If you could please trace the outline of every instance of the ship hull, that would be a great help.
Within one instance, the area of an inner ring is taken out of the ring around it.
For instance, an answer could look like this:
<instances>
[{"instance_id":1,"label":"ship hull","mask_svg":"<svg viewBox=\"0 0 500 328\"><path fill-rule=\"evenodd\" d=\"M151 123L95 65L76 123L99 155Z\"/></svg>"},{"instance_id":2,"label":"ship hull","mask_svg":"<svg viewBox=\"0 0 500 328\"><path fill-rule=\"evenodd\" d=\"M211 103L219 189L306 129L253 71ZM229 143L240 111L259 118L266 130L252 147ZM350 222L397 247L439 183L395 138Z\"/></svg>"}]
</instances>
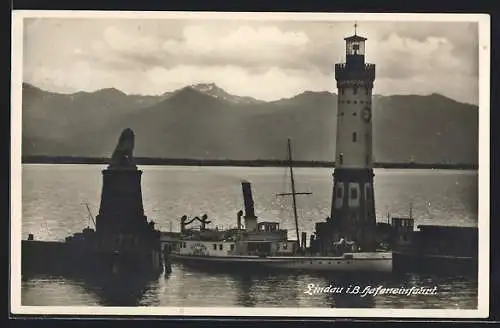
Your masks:
<instances>
[{"instance_id":1,"label":"ship hull","mask_svg":"<svg viewBox=\"0 0 500 328\"><path fill-rule=\"evenodd\" d=\"M201 256L170 254L172 262L182 263L196 266L222 269L226 268L228 269L268 271L285 270L335 272L374 272L389 273L393 270L391 253L372 253L361 256L351 258L339 257L326 257L306 256L302 257L294 256L272 257L242 256Z\"/></svg>"}]
</instances>

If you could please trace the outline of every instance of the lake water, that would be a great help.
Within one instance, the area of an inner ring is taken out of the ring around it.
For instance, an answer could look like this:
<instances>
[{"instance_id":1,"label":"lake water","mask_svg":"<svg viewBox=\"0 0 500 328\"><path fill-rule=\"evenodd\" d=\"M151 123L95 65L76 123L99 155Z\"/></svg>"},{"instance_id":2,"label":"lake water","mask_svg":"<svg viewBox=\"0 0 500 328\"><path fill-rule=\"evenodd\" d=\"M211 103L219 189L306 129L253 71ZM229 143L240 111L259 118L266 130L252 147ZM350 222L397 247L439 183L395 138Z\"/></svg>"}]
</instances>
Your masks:
<instances>
[{"instance_id":1,"label":"lake water","mask_svg":"<svg viewBox=\"0 0 500 328\"><path fill-rule=\"evenodd\" d=\"M369 283L373 286L396 287L438 287L437 295L381 295L364 297L341 294L323 293L312 295L305 293L309 284L320 286L343 286L353 282L339 281L332 277L291 274L275 274L260 276L202 272L174 264L172 274L153 281L126 287L118 298L106 292L102 285L59 277L36 276L22 281L22 305L121 305L178 306L333 307L421 308L453 309L458 308L477 308L477 277L439 277L410 275ZM236 214L243 206L240 181L245 180L252 182L256 213L261 220L277 221L288 230L291 238L296 236L290 197L276 197L277 193L290 191L289 179L286 168L178 167L144 166L142 185L145 212L149 219L155 221L158 228L167 231L179 231L181 215L198 216L206 213L214 224L222 228L236 226ZM420 170L391 170L377 169L375 173L375 198L378 221L387 221L387 214L407 216L411 205L416 224L429 224L477 226L478 188L478 171ZM22 195L22 227L23 239L32 232L37 240L61 240L88 225L87 209L81 204L87 202L94 215L98 212L101 188L101 171L105 167L98 165L46 165L24 164L23 168ZM313 193L298 198L299 229L311 235L315 222L322 221L329 215L332 184L332 169L310 169L300 168L295 170L297 191Z\"/></svg>"}]
</instances>

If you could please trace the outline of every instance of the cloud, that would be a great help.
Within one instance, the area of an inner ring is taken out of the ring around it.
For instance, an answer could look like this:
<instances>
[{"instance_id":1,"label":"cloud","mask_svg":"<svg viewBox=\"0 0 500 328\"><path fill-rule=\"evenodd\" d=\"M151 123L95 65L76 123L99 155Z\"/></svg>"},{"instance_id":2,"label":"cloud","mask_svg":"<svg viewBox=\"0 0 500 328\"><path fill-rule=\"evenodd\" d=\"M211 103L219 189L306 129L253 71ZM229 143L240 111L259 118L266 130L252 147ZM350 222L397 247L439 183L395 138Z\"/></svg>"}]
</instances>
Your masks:
<instances>
[{"instance_id":1,"label":"cloud","mask_svg":"<svg viewBox=\"0 0 500 328\"><path fill-rule=\"evenodd\" d=\"M47 90L51 90L59 92L93 91L97 89L107 88L111 86L124 86L124 84L117 83L117 76L115 72L103 69L95 69L90 63L83 61L74 61L71 66L63 68L57 68L45 66L37 66L25 72L27 82L32 83L41 88ZM133 79L135 72L130 72L120 76L120 79Z\"/></svg>"},{"instance_id":2,"label":"cloud","mask_svg":"<svg viewBox=\"0 0 500 328\"><path fill-rule=\"evenodd\" d=\"M90 91L106 87L114 87L128 93L156 94L198 82L215 82L229 92L269 100L290 96L306 90L334 90L333 65L344 58L344 37L352 31L352 25L341 22L215 21L195 20L67 20L45 19L32 22L25 35L25 80L50 90L62 91L83 90ZM478 69L477 56L477 24L461 23L367 22L362 24L361 34L367 37L367 60L377 65L377 78L375 82L375 92L383 94L406 93L440 93L461 101L477 102Z\"/></svg>"},{"instance_id":3,"label":"cloud","mask_svg":"<svg viewBox=\"0 0 500 328\"><path fill-rule=\"evenodd\" d=\"M181 36L177 38L163 39L157 36L145 35L140 32L131 33L112 26L105 30L98 48L94 48L86 54L91 60L106 61L111 65L109 58L113 59L118 66L124 63L140 65L156 65L168 68L178 65L234 65L252 68L269 68L273 66L292 67L300 66L299 62L302 52L307 51L310 41L304 32L284 32L273 26L250 27L245 25L221 34L217 28L198 25L188 25L183 28Z\"/></svg>"},{"instance_id":4,"label":"cloud","mask_svg":"<svg viewBox=\"0 0 500 328\"><path fill-rule=\"evenodd\" d=\"M122 65L157 66L168 68L178 65L226 65L241 66L251 70L268 69L275 66L286 68L318 69L326 72L330 70L334 62L342 57L344 47L342 38L337 38L335 43L311 40L304 31L284 31L275 26L266 26L256 27L244 25L222 34L217 28L198 25L188 25L183 28L180 38L168 39L139 33L131 34L114 26L109 27L104 31L102 46L108 49L93 49L88 55L95 60L104 61L108 64L118 67ZM383 37L369 41L368 54L371 61L378 63L381 68L378 75L382 77L404 77L433 70L437 67L443 70L461 70L465 74L472 74L477 71L468 58L461 58L455 53L456 47L448 38L441 36L414 37L415 31L407 28L400 32L382 33ZM473 43L468 46L474 50Z\"/></svg>"},{"instance_id":5,"label":"cloud","mask_svg":"<svg viewBox=\"0 0 500 328\"><path fill-rule=\"evenodd\" d=\"M393 78L398 79L430 74L437 68L442 72L461 72L469 66L466 63L464 66L460 59L452 54L454 47L448 39L440 37L428 37L421 41L405 37L392 33L387 39L377 43L375 47L370 52L373 62L378 63L378 75L384 78Z\"/></svg>"},{"instance_id":6,"label":"cloud","mask_svg":"<svg viewBox=\"0 0 500 328\"><path fill-rule=\"evenodd\" d=\"M203 66L181 65L170 68L156 66L146 70L134 69L120 72L120 79L116 79L116 73L102 68L92 68L88 63L80 61L75 63L69 70L42 68L36 70L31 79L38 81L37 86L51 90L55 85L58 92L73 92L81 90L92 90L106 88L111 86L130 94L161 94L166 91L178 89L190 84L214 82L228 92L243 96L250 96L265 100L273 100L288 97L307 90L314 90L319 91L324 89L325 79L333 86L333 79L318 72L312 74L301 71L295 71L274 67L257 74L251 73L239 66Z\"/></svg>"}]
</instances>

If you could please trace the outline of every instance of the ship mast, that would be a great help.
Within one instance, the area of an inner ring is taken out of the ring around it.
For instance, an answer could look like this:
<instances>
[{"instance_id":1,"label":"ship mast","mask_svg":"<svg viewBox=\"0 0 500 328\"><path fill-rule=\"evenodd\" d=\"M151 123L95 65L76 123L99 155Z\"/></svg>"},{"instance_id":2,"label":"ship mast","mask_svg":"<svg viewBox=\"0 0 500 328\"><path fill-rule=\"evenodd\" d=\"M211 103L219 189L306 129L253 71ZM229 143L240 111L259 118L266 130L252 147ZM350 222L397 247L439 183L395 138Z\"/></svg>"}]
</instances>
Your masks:
<instances>
[{"instance_id":1,"label":"ship mast","mask_svg":"<svg viewBox=\"0 0 500 328\"><path fill-rule=\"evenodd\" d=\"M296 192L295 185L293 170L293 161L292 156L291 139L287 139L288 160L291 183L291 193L281 193L277 196L287 196L291 195L292 197L295 226L297 242L300 248L301 243L300 242L298 219L297 208L296 195L310 195L310 192Z\"/></svg>"},{"instance_id":2,"label":"ship mast","mask_svg":"<svg viewBox=\"0 0 500 328\"><path fill-rule=\"evenodd\" d=\"M300 245L299 231L298 222L298 218L296 201L295 180L294 182L293 167L292 155L291 146L291 141L292 140L288 139L288 154L289 164L291 183L292 194L293 206L294 215L296 232L297 241Z\"/></svg>"}]
</instances>

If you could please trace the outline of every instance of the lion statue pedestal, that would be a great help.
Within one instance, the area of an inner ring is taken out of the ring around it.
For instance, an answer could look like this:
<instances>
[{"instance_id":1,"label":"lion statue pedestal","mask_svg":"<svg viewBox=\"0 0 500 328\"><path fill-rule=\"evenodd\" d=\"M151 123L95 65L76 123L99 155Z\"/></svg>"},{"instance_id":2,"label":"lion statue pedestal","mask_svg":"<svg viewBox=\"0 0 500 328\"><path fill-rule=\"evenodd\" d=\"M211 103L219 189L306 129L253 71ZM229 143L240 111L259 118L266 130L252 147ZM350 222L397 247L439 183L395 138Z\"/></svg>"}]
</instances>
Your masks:
<instances>
[{"instance_id":1,"label":"lion statue pedestal","mask_svg":"<svg viewBox=\"0 0 500 328\"><path fill-rule=\"evenodd\" d=\"M109 165L106 169L102 171L103 177L103 182L101 196L101 201L99 213L96 219L96 231L100 233L135 233L147 228L147 219L144 214L141 185L141 179L142 171L138 169L134 162L133 154L134 142L134 132L130 129L125 129L121 134L117 145L114 151Z\"/></svg>"},{"instance_id":2,"label":"lion statue pedestal","mask_svg":"<svg viewBox=\"0 0 500 328\"><path fill-rule=\"evenodd\" d=\"M96 218L96 233L99 239L98 248L101 257L113 265L113 272L157 273L163 270L160 232L154 228L154 222L148 222L144 213L141 186L142 171L137 169L133 159L134 135L132 129L125 129L121 134L117 145L113 153L109 166L102 171L103 181L99 213Z\"/></svg>"}]
</instances>

